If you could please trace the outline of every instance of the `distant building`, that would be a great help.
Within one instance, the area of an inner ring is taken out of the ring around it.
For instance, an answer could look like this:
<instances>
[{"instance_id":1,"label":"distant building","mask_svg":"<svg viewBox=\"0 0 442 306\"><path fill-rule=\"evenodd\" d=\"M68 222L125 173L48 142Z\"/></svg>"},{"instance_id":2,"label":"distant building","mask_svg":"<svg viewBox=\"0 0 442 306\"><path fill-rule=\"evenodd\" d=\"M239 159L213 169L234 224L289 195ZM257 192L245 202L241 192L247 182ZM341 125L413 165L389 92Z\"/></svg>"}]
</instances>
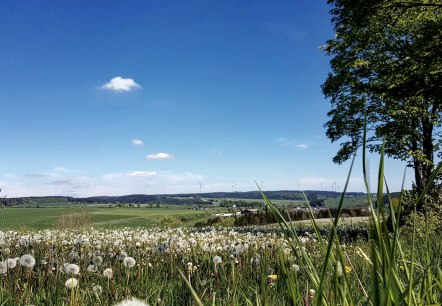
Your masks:
<instances>
[{"instance_id":1,"label":"distant building","mask_svg":"<svg viewBox=\"0 0 442 306\"><path fill-rule=\"evenodd\" d=\"M248 208L243 210L242 210L241 214L257 214L259 211L259 209L252 208Z\"/></svg>"}]
</instances>

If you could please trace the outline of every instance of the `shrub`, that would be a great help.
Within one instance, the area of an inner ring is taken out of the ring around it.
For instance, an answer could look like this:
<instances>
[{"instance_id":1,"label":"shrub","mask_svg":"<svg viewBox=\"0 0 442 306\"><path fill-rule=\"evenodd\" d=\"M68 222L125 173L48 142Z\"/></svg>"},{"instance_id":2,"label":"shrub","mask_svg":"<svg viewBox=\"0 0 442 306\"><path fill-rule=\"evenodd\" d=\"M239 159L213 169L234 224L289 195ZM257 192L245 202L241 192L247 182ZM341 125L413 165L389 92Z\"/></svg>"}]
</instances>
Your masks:
<instances>
[{"instance_id":1,"label":"shrub","mask_svg":"<svg viewBox=\"0 0 442 306\"><path fill-rule=\"evenodd\" d=\"M181 226L182 225L182 221L173 216L165 216L167 217L163 217L159 222L159 226L162 228L176 228Z\"/></svg>"}]
</instances>

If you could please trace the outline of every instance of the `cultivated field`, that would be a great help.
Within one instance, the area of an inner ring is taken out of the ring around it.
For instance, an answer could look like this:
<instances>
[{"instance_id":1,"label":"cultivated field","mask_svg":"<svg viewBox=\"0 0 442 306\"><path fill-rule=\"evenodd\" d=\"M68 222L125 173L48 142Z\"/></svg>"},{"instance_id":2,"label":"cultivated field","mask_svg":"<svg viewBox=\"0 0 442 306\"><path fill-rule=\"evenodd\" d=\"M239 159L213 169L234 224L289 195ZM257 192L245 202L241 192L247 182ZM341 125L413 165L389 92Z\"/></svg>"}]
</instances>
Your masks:
<instances>
[{"instance_id":1,"label":"cultivated field","mask_svg":"<svg viewBox=\"0 0 442 306\"><path fill-rule=\"evenodd\" d=\"M74 205L69 207L48 205L44 208L4 208L0 210L0 306L39 305L67 306L94 305L142 306L151 305L357 305L437 305L442 299L442 247L438 232L430 228L430 223L420 222L414 227L405 227L389 233L381 221L381 215L373 209L371 217L308 220L285 223L277 206L264 198L267 209L278 216L279 225L240 227L183 227L208 218L224 209L209 205L206 210L193 209L187 205L154 207L150 205L126 207L113 205ZM181 221L181 227L167 228L163 222L166 217ZM139 299L123 304L119 302L134 298Z\"/></svg>"},{"instance_id":2,"label":"cultivated field","mask_svg":"<svg viewBox=\"0 0 442 306\"><path fill-rule=\"evenodd\" d=\"M80 207L63 207L27 208L6 208L0 209L0 229L38 229L53 228L62 216L77 213L82 213L86 214L90 217L91 225L98 227L115 228L128 226L133 227L145 226L143 227L152 227L158 225L161 219L168 216L172 216L182 221L183 225L191 225L199 221L205 221L211 213L224 212L226 209L218 208L214 208L206 210L195 210L183 205L169 205L166 207L154 208L150 208L143 206L141 208L133 207L135 208L119 207L113 206L112 208L102 205L103 206Z\"/></svg>"}]
</instances>

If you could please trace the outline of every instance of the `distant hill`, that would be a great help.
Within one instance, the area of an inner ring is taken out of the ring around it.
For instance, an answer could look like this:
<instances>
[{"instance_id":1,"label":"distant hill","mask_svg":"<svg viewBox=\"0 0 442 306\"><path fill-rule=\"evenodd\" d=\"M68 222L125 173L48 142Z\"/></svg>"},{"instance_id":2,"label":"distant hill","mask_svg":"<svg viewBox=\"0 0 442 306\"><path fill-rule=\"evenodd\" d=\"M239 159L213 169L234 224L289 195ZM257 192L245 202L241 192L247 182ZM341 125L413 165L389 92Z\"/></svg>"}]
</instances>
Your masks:
<instances>
[{"instance_id":1,"label":"distant hill","mask_svg":"<svg viewBox=\"0 0 442 306\"><path fill-rule=\"evenodd\" d=\"M147 203L170 204L189 204L206 205L212 203L211 199L244 199L263 200L260 191L248 191L246 192L222 192L200 193L174 194L163 194L153 195L137 194L118 196L99 196L80 198L56 196L38 197L4 198L0 199L0 203L6 206L11 206L29 203L45 203L53 201L64 203L110 203L114 204L119 203L126 204L130 203L139 204ZM342 193L330 191L324 191L308 190L303 192L306 197L313 206L322 206L325 200L339 198ZM264 191L265 195L271 200L285 200L304 201L304 196L301 191L285 190L277 191ZM361 192L350 192L346 194L346 198L357 198L366 197L366 194Z\"/></svg>"}]
</instances>

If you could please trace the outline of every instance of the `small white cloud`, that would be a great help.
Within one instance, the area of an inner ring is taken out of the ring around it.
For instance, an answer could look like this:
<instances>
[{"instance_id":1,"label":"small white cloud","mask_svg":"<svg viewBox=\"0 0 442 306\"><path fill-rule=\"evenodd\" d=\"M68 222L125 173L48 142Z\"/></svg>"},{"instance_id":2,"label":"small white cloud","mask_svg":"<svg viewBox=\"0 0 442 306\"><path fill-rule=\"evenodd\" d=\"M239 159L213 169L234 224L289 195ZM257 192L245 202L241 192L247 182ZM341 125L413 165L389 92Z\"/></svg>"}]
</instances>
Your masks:
<instances>
[{"instance_id":1,"label":"small white cloud","mask_svg":"<svg viewBox=\"0 0 442 306\"><path fill-rule=\"evenodd\" d=\"M55 167L54 166L53 171L58 172L68 172L69 170L63 167Z\"/></svg>"},{"instance_id":2,"label":"small white cloud","mask_svg":"<svg viewBox=\"0 0 442 306\"><path fill-rule=\"evenodd\" d=\"M102 89L104 89L116 92L128 92L133 90L143 88L138 84L133 80L134 79L128 78L116 77L112 79L107 83L101 86Z\"/></svg>"},{"instance_id":3,"label":"small white cloud","mask_svg":"<svg viewBox=\"0 0 442 306\"><path fill-rule=\"evenodd\" d=\"M143 140L139 139L133 139L132 141L132 145L139 146L144 144Z\"/></svg>"},{"instance_id":4,"label":"small white cloud","mask_svg":"<svg viewBox=\"0 0 442 306\"><path fill-rule=\"evenodd\" d=\"M308 149L308 145L303 143L299 143L293 140L292 140L282 137L278 138L277 137L277 142L281 145L287 147L289 147L299 149Z\"/></svg>"},{"instance_id":5,"label":"small white cloud","mask_svg":"<svg viewBox=\"0 0 442 306\"><path fill-rule=\"evenodd\" d=\"M308 147L308 145L306 144L299 144L295 145L296 148L305 149L309 148Z\"/></svg>"},{"instance_id":6,"label":"small white cloud","mask_svg":"<svg viewBox=\"0 0 442 306\"><path fill-rule=\"evenodd\" d=\"M137 177L144 177L155 176L158 174L154 171L132 171L134 172L127 173L126 176Z\"/></svg>"},{"instance_id":7,"label":"small white cloud","mask_svg":"<svg viewBox=\"0 0 442 306\"><path fill-rule=\"evenodd\" d=\"M171 159L175 157L173 154L165 153L158 153L154 154L150 154L145 157L148 159Z\"/></svg>"}]
</instances>

